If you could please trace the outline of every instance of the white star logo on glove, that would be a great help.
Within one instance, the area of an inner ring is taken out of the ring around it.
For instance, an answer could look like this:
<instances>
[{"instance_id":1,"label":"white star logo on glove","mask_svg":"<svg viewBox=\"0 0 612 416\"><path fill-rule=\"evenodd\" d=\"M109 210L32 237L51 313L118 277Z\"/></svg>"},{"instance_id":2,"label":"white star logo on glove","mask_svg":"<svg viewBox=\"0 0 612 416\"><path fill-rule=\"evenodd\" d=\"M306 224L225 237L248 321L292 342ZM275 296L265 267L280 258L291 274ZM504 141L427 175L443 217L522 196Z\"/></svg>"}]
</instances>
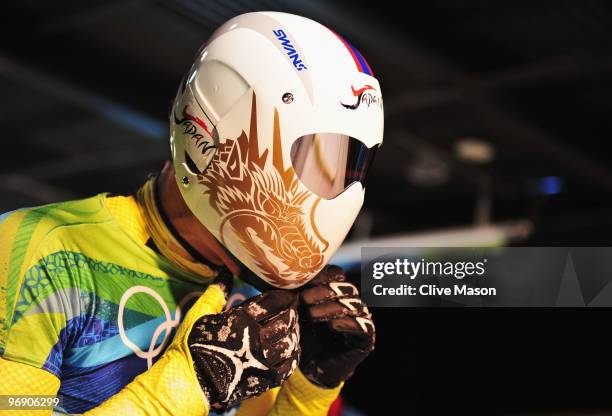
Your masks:
<instances>
[{"instance_id":1,"label":"white star logo on glove","mask_svg":"<svg viewBox=\"0 0 612 416\"><path fill-rule=\"evenodd\" d=\"M268 367L256 359L252 354L250 347L250 339L248 327L243 330L244 331L241 348L236 351L213 345L200 344L198 343L192 344L193 347L198 347L203 349L202 353L207 353L213 356L212 352L220 354L228 358L234 365L236 370L232 380L228 386L228 391L224 401L228 401L241 378L244 370L248 368L255 368L263 370L268 370Z\"/></svg>"}]
</instances>

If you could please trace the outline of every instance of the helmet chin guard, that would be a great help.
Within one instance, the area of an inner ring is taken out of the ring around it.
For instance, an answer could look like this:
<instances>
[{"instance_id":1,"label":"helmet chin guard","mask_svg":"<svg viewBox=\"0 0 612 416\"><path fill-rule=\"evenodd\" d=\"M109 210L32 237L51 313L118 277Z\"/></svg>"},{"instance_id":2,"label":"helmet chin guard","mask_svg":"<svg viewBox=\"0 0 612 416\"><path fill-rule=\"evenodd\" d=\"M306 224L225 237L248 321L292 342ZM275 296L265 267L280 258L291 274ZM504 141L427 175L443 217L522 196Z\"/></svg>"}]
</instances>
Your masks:
<instances>
[{"instance_id":1,"label":"helmet chin guard","mask_svg":"<svg viewBox=\"0 0 612 416\"><path fill-rule=\"evenodd\" d=\"M170 119L172 157L179 189L190 210L233 255L267 285L278 288L296 288L311 280L326 264L345 238L363 203L365 177L375 149L382 143L383 125L382 97L378 83L361 55L334 32L311 20L289 14L257 12L239 16L229 21L216 31L201 51L178 92Z\"/></svg>"}]
</instances>

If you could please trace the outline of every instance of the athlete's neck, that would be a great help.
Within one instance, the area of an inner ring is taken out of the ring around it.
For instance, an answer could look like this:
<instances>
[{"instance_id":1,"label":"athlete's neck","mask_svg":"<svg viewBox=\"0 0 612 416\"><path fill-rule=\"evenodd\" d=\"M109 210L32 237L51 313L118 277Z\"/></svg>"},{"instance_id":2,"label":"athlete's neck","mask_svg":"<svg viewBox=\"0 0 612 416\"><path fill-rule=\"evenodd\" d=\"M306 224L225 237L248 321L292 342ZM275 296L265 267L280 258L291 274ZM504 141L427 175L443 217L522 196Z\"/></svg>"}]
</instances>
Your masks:
<instances>
[{"instance_id":1,"label":"athlete's neck","mask_svg":"<svg viewBox=\"0 0 612 416\"><path fill-rule=\"evenodd\" d=\"M174 167L167 161L157 179L157 190L162 207L161 207L174 228L186 242L190 244L194 249L213 264L227 266L232 273L238 274L240 269L232 259L230 258L225 250L208 230L191 212L182 198L174 177Z\"/></svg>"}]
</instances>

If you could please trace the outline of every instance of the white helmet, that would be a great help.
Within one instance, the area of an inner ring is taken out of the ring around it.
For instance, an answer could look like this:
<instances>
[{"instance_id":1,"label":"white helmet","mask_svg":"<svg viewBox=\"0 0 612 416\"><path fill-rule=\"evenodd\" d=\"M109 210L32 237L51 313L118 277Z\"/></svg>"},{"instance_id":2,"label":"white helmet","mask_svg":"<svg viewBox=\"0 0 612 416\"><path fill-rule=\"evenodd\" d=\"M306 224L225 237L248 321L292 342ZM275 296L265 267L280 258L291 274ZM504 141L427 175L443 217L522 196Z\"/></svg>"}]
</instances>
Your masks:
<instances>
[{"instance_id":1,"label":"white helmet","mask_svg":"<svg viewBox=\"0 0 612 416\"><path fill-rule=\"evenodd\" d=\"M339 247L354 222L363 202L365 177L373 155L383 139L383 105L379 84L362 55L343 38L319 23L296 15L273 12L256 12L237 16L220 27L202 48L180 87L174 102L171 117L171 148L178 186L190 210L237 259L269 285L287 289L301 286L316 275Z\"/></svg>"}]
</instances>

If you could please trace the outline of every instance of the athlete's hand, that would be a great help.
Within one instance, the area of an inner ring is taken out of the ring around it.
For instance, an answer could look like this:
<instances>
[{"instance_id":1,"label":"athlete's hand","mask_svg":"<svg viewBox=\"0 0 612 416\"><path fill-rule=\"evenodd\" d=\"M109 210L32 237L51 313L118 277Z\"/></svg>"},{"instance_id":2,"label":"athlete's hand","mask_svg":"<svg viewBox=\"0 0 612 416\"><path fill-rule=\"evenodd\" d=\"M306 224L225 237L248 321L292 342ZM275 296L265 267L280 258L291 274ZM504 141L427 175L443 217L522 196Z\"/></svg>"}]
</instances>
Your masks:
<instances>
[{"instance_id":1,"label":"athlete's hand","mask_svg":"<svg viewBox=\"0 0 612 416\"><path fill-rule=\"evenodd\" d=\"M207 399L196 374L194 361L187 340L196 322L203 316L212 315L220 313L226 303L228 293L231 289L232 275L228 270L221 270L217 279L210 285L189 310L184 318L167 350L149 369L138 376L122 390L102 404L86 413L87 416L126 415L142 416L147 415L183 415L208 414L211 406Z\"/></svg>"},{"instance_id":2,"label":"athlete's hand","mask_svg":"<svg viewBox=\"0 0 612 416\"><path fill-rule=\"evenodd\" d=\"M336 266L326 266L316 277L303 288L300 294L300 318L302 355L300 365L300 369L305 376L314 383L324 387L332 388L347 380L361 361L374 349L375 339L375 329L370 312L359 296L358 288L346 280L343 270Z\"/></svg>"},{"instance_id":3,"label":"athlete's hand","mask_svg":"<svg viewBox=\"0 0 612 416\"><path fill-rule=\"evenodd\" d=\"M222 409L237 403L249 397L261 394L271 388L278 386L293 373L299 362L300 349L297 310L298 296L292 292L275 290L253 298L220 314L203 316L196 321L188 337L188 344L198 379L203 390L213 408Z\"/></svg>"}]
</instances>

